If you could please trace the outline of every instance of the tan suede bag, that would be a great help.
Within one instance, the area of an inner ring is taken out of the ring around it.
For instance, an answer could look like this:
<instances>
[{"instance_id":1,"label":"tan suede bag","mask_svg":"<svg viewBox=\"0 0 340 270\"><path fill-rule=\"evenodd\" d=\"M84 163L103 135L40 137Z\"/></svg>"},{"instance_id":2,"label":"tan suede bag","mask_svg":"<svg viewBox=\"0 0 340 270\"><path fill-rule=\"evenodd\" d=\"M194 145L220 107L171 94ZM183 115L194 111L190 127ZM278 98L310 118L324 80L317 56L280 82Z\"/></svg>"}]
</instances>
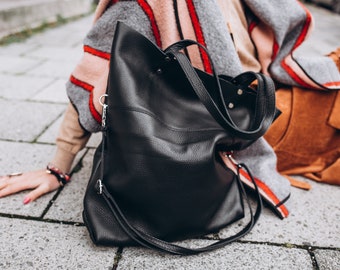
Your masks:
<instances>
[{"instance_id":1,"label":"tan suede bag","mask_svg":"<svg viewBox=\"0 0 340 270\"><path fill-rule=\"evenodd\" d=\"M333 184L340 185L340 95L339 91L329 91L311 90L295 87L291 88L284 88L277 90L277 107L282 111L282 115L276 120L268 132L265 137L272 146L276 153L278 158L278 170L285 175L302 175L314 180Z\"/></svg>"}]
</instances>

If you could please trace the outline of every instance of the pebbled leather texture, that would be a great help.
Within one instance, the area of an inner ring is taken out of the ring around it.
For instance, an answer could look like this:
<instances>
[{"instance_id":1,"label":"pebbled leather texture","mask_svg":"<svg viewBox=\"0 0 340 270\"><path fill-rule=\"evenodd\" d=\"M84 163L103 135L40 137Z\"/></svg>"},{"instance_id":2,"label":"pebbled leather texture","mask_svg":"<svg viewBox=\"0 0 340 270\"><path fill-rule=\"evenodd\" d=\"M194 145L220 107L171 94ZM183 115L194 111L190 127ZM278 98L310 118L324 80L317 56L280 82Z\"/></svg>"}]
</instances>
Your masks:
<instances>
[{"instance_id":1,"label":"pebbled leather texture","mask_svg":"<svg viewBox=\"0 0 340 270\"><path fill-rule=\"evenodd\" d=\"M121 228L131 226L147 238L160 238L167 241L179 240L215 232L245 216L239 178L221 161L218 151L229 151L243 149L263 135L274 119L275 109L274 89L269 79L255 73L247 73L235 78L224 76L217 77L195 69L181 56L177 49L188 44L176 44L168 50L162 51L144 36L122 23L118 22L112 48L106 103L107 107L106 124L101 145L97 148L94 158L92 174L85 194L83 217L94 243L100 245L130 245L143 244L149 247L148 241L132 239L128 229ZM106 196L98 193L98 178L103 182ZM248 86L256 79L261 87L256 92ZM111 213L117 211L118 217ZM187 77L196 76L193 80Z\"/></svg>"}]
</instances>

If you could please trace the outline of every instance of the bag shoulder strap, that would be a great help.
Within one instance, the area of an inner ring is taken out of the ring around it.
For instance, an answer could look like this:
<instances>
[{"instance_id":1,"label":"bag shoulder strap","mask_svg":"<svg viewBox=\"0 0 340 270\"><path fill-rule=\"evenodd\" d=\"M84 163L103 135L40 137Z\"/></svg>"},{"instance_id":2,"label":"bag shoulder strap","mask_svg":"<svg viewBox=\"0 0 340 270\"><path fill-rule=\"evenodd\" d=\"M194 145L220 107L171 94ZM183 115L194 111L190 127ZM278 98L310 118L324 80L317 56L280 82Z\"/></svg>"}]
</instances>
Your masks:
<instances>
[{"instance_id":1,"label":"bag shoulder strap","mask_svg":"<svg viewBox=\"0 0 340 270\"><path fill-rule=\"evenodd\" d=\"M206 108L219 124L234 135L243 139L251 140L255 140L261 137L268 130L274 119L276 111L275 102L275 86L271 78L260 73L250 72L245 72L236 77L231 79L233 84L245 84L249 85L252 81L257 81L256 102L255 113L253 121L254 126L249 130L242 130L234 123L228 112L228 109L224 102L223 94L218 77L213 66L213 77L215 77L217 89L221 98L223 108L219 108L205 87L189 60L180 50L192 45L196 45L204 49L210 60L209 53L205 47L193 40L181 40L167 48L164 52L173 56L179 63L192 87L199 98ZM209 61L213 65L213 61Z\"/></svg>"}]
</instances>

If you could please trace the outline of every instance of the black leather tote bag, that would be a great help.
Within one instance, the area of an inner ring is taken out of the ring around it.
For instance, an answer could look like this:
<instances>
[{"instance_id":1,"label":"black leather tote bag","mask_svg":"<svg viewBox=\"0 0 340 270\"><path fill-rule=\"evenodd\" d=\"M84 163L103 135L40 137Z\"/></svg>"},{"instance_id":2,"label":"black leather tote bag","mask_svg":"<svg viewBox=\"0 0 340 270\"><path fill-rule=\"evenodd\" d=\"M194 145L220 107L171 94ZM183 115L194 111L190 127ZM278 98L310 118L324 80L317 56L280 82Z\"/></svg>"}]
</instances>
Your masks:
<instances>
[{"instance_id":1,"label":"black leather tote bag","mask_svg":"<svg viewBox=\"0 0 340 270\"><path fill-rule=\"evenodd\" d=\"M216 232L228 225L244 217L243 195L244 191L238 175L224 165L220 157L220 153L243 149L262 136L272 123L275 113L274 85L270 79L263 75L250 72L242 74L235 78L207 74L194 68L186 56L180 52L183 48L197 43L187 39L174 44L164 51L159 48L144 36L122 23L118 21L113 41L107 92L107 96L101 100L103 107L103 139L94 156L92 174L85 194L83 217L93 242L98 245L139 245L176 254L187 255L215 249L243 236L252 228L261 211L261 197L257 194L258 205L255 213L251 212L250 222L238 234L205 247L190 249L173 244L168 241L180 240ZM257 81L257 89L253 90L249 85Z\"/></svg>"}]
</instances>

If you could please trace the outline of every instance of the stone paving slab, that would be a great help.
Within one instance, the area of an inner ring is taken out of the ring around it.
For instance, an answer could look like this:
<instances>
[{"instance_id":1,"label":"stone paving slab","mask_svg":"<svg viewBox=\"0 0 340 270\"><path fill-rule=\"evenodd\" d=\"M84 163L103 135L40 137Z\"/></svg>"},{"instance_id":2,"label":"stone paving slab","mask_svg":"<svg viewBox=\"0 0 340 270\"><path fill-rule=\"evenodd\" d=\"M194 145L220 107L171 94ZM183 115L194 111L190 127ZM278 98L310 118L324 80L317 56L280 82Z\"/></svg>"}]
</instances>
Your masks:
<instances>
[{"instance_id":1,"label":"stone paving slab","mask_svg":"<svg viewBox=\"0 0 340 270\"><path fill-rule=\"evenodd\" d=\"M340 248L340 229L339 225L340 215L340 207L338 202L340 197L340 187L322 184L303 179L312 185L312 190L306 191L295 188L291 188L291 213L289 217L283 220L278 219L271 211L268 207L265 207L262 215L258 222L250 233L242 239L243 240L278 243L283 244L288 243L298 245L310 245L315 246ZM236 231L229 228L220 232L221 239L226 237L228 233Z\"/></svg>"},{"instance_id":2,"label":"stone paving slab","mask_svg":"<svg viewBox=\"0 0 340 270\"><path fill-rule=\"evenodd\" d=\"M81 170L77 172L72 175L72 181L66 186L64 188L47 213L44 218L49 219L65 221L69 221L83 223L82 215L83 205L83 199L89 178L92 167L92 162L94 150L90 150L82 160L81 165L82 166Z\"/></svg>"},{"instance_id":3,"label":"stone paving slab","mask_svg":"<svg viewBox=\"0 0 340 270\"><path fill-rule=\"evenodd\" d=\"M14 172L21 172L35 170L38 168L44 168L49 160L53 157L55 147L51 145L42 145L23 143L0 141L0 175L5 175ZM49 202L54 196L55 192L53 192L44 196L38 200L27 205L23 205L23 200L28 191L26 191L12 196L0 199L0 214L10 214L26 216L39 217L42 215Z\"/></svg>"},{"instance_id":4,"label":"stone paving slab","mask_svg":"<svg viewBox=\"0 0 340 270\"><path fill-rule=\"evenodd\" d=\"M0 241L0 269L17 269L47 269L51 270L58 269L87 269L96 270L113 269L116 248L107 248L95 247L91 242L87 234L85 227L49 223L29 220L0 217L0 224L1 238L7 241Z\"/></svg>"},{"instance_id":5,"label":"stone paving slab","mask_svg":"<svg viewBox=\"0 0 340 270\"><path fill-rule=\"evenodd\" d=\"M65 89L66 80L64 79L54 79L50 84L40 91L34 95L30 97L30 100L42 102L59 103L65 103L65 104L69 102Z\"/></svg>"},{"instance_id":6,"label":"stone paving slab","mask_svg":"<svg viewBox=\"0 0 340 270\"><path fill-rule=\"evenodd\" d=\"M0 94L0 98L14 100L25 100L29 99L44 89L52 84L55 79L47 78L35 78L31 76L23 75L20 76L7 74L7 75L0 74L1 88ZM61 92L65 95L65 91L58 91Z\"/></svg>"},{"instance_id":7,"label":"stone paving slab","mask_svg":"<svg viewBox=\"0 0 340 270\"><path fill-rule=\"evenodd\" d=\"M38 66L42 63L42 60L23 58L18 56L0 55L0 72L11 74L21 74L26 72Z\"/></svg>"},{"instance_id":8,"label":"stone paving slab","mask_svg":"<svg viewBox=\"0 0 340 270\"><path fill-rule=\"evenodd\" d=\"M93 20L93 16L91 15L75 21L67 23L67 31L62 27L53 28L33 36L25 42L26 46L37 45L44 47L47 46L52 46L54 47L59 46L64 48L66 47L70 47L72 48L78 46L82 47L83 43L82 43L88 30L89 30Z\"/></svg>"},{"instance_id":9,"label":"stone paving slab","mask_svg":"<svg viewBox=\"0 0 340 270\"><path fill-rule=\"evenodd\" d=\"M340 46L340 31L337 30L340 29L340 17L339 15L329 11L330 10L320 8L314 5L308 5L308 8L311 12L313 16L315 25L314 29L310 34L305 43L298 49L297 53L303 53L304 55L327 54L334 50Z\"/></svg>"},{"instance_id":10,"label":"stone paving slab","mask_svg":"<svg viewBox=\"0 0 340 270\"><path fill-rule=\"evenodd\" d=\"M26 40L19 43L14 43L7 45L0 46L0 55L15 56L20 56L24 55L27 51L30 51L36 49L40 45L35 43L29 42L29 40Z\"/></svg>"},{"instance_id":11,"label":"stone paving slab","mask_svg":"<svg viewBox=\"0 0 340 270\"><path fill-rule=\"evenodd\" d=\"M36 138L54 121L64 112L66 105L54 104L51 106L47 106L43 103L16 101L5 101L0 98L0 107L2 111L0 115L0 139L6 140L25 141L31 142Z\"/></svg>"},{"instance_id":12,"label":"stone paving slab","mask_svg":"<svg viewBox=\"0 0 340 270\"><path fill-rule=\"evenodd\" d=\"M59 128L63 118L63 114L51 125L48 128L37 140L38 143L47 143L54 144L56 138L58 134ZM92 134L87 144L87 147L92 148L94 148L98 146L101 141L102 136L100 132Z\"/></svg>"},{"instance_id":13,"label":"stone paving slab","mask_svg":"<svg viewBox=\"0 0 340 270\"><path fill-rule=\"evenodd\" d=\"M67 80L72 72L74 67L73 68L74 62L63 59L58 61L52 60L48 60L40 64L40 65L30 69L27 73L27 74L31 76L42 77L61 78Z\"/></svg>"},{"instance_id":14,"label":"stone paving slab","mask_svg":"<svg viewBox=\"0 0 340 270\"><path fill-rule=\"evenodd\" d=\"M55 45L45 46L45 47L33 49L33 50L25 54L25 57L33 59L53 60L58 61L67 59L67 61L73 62L73 64L78 62L80 59L82 55L82 50L78 46L74 47L61 47L59 43Z\"/></svg>"},{"instance_id":15,"label":"stone paving slab","mask_svg":"<svg viewBox=\"0 0 340 270\"><path fill-rule=\"evenodd\" d=\"M315 250L314 253L317 262L320 270L336 270L340 269L340 251L330 250Z\"/></svg>"},{"instance_id":16,"label":"stone paving slab","mask_svg":"<svg viewBox=\"0 0 340 270\"><path fill-rule=\"evenodd\" d=\"M0 175L5 175L9 173L30 171L42 168L44 168L54 155L55 149L54 145L35 144L10 142L0 141L0 164ZM42 217L45 213L57 192L57 191L52 192L27 205L23 205L23 200L25 196L30 191L25 191L14 195L0 199L0 214L9 215L28 216L37 218L38 217ZM56 220L82 222L80 219L80 214L78 214L78 220L73 216L74 212L81 213L82 207L81 203L82 199L82 194L77 194L73 191L78 189L78 184L77 177L74 177L74 183L73 181L61 191L61 193L65 192L67 195L69 200L68 205L63 204L66 215L73 217L68 219L65 216L61 216L50 214L46 217ZM80 159L82 159L86 152L86 148L78 154L73 164L73 167L79 163ZM84 189L88 179L81 178L80 184L83 184L82 191ZM81 170L79 174L89 173L90 168L87 170ZM66 191L69 186L71 189L71 193ZM89 163L92 155L90 153L88 160ZM80 202L76 205L73 203L78 200ZM25 152L21 150L25 148ZM72 208L68 207L72 204ZM66 196L63 194L62 198Z\"/></svg>"},{"instance_id":17,"label":"stone paving slab","mask_svg":"<svg viewBox=\"0 0 340 270\"><path fill-rule=\"evenodd\" d=\"M2 0L0 3L0 38L10 34L16 33L25 30L41 26L45 23L57 22L61 18L65 19L85 14L91 11L92 0L75 0L71 1L65 0L22 0L10 1Z\"/></svg>"},{"instance_id":18,"label":"stone paving slab","mask_svg":"<svg viewBox=\"0 0 340 270\"><path fill-rule=\"evenodd\" d=\"M42 135L37 138L37 142L40 143L42 143L55 144L59 129L61 123L64 116L64 114L63 114L59 116L57 120L52 123L44 132Z\"/></svg>"},{"instance_id":19,"label":"stone paving slab","mask_svg":"<svg viewBox=\"0 0 340 270\"><path fill-rule=\"evenodd\" d=\"M234 243L223 248L213 252L186 257L176 256L157 253L156 252L140 248L127 248L123 249L122 255L119 261L117 269L121 270L130 269L138 269L157 270L161 269L174 270L204 270L209 269L220 270L224 269L243 270L266 269L285 270L290 269L309 270L313 268L309 254L306 250L293 248L287 248L263 244ZM204 241L200 241L192 241L191 247L197 246L197 242L201 245L211 244L213 241Z\"/></svg>"}]
</instances>

